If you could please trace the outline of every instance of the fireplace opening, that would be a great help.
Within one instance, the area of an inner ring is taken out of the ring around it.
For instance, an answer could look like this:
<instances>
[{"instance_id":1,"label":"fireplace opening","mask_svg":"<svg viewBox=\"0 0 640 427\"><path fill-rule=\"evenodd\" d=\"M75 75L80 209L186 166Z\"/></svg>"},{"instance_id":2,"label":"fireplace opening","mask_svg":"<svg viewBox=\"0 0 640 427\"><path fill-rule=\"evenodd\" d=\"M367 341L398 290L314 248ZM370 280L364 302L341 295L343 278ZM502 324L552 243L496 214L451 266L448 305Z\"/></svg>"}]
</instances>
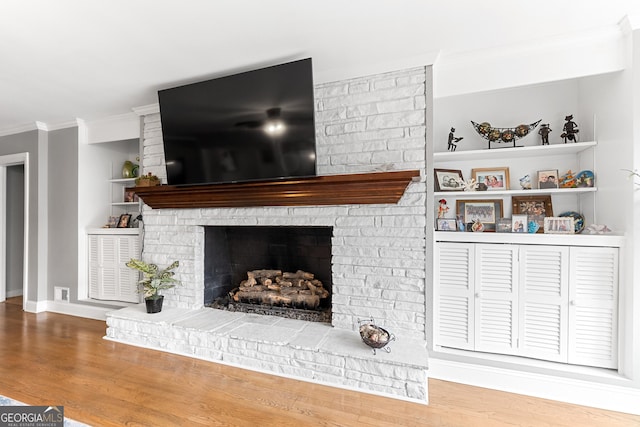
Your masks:
<instances>
[{"instance_id":1,"label":"fireplace opening","mask_svg":"<svg viewBox=\"0 0 640 427\"><path fill-rule=\"evenodd\" d=\"M205 231L205 280L204 301L206 306L218 309L239 311L331 323L331 289L332 285L331 250L332 227L293 226L206 226Z\"/></svg>"}]
</instances>

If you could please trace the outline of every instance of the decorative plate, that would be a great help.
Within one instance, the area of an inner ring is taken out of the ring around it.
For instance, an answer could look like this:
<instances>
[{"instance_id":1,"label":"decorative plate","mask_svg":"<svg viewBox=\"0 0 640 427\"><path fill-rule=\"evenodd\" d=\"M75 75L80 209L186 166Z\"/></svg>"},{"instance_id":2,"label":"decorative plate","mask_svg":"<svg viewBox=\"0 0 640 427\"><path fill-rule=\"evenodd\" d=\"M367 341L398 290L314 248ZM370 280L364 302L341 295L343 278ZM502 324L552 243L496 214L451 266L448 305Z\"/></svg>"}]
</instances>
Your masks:
<instances>
[{"instance_id":1,"label":"decorative plate","mask_svg":"<svg viewBox=\"0 0 640 427\"><path fill-rule=\"evenodd\" d=\"M585 227L585 219L583 215L574 211L568 211L563 213L562 213L558 216L561 217L570 217L574 219L575 233L579 233L583 231Z\"/></svg>"},{"instance_id":2,"label":"decorative plate","mask_svg":"<svg viewBox=\"0 0 640 427\"><path fill-rule=\"evenodd\" d=\"M594 175L592 171L588 170L584 170L584 171L579 172L576 177L576 183L577 187L594 187Z\"/></svg>"}]
</instances>

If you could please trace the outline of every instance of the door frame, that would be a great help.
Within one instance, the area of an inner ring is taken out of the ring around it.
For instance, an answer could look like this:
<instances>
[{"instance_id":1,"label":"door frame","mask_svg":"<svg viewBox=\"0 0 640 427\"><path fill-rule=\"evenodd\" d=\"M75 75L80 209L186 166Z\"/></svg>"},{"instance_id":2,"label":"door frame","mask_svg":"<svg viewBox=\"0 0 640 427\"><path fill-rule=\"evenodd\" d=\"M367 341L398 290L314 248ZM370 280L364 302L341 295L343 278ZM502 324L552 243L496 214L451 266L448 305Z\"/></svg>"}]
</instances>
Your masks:
<instances>
[{"instance_id":1,"label":"door frame","mask_svg":"<svg viewBox=\"0 0 640 427\"><path fill-rule=\"evenodd\" d=\"M6 203L7 193L7 167L11 166L20 165L24 165L24 214L23 241L24 245L23 256L23 310L26 310L28 295L28 284L29 248L28 244L29 230L29 152L0 156L0 242L5 242L0 244L0 303L6 300L6 254L7 250L6 235L6 225L7 207Z\"/></svg>"}]
</instances>

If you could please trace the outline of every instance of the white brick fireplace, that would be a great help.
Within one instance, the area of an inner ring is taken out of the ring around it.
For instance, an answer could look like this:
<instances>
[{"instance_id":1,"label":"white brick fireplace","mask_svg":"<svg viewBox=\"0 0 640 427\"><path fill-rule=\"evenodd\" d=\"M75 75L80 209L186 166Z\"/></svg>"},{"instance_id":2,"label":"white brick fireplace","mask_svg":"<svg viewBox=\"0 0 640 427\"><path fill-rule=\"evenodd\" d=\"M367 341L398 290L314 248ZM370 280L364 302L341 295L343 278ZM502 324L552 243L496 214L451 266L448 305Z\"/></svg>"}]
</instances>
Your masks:
<instances>
[{"instance_id":1,"label":"white brick fireplace","mask_svg":"<svg viewBox=\"0 0 640 427\"><path fill-rule=\"evenodd\" d=\"M178 277L184 285L165 292L165 307L161 314L147 315L141 306L113 312L108 316L108 338L283 375L411 400L427 402L426 306L426 190L425 186L426 114L426 93L431 90L430 69L422 67L315 86L318 175L347 174L382 170L420 170L422 177L410 183L398 204L279 207L172 209L144 209L144 259L163 266L179 259ZM332 326L295 320L228 312L204 308L204 226L332 226ZM144 173L152 172L164 178L161 131L159 113L144 117ZM359 340L357 320L371 318L398 337L390 346L392 353L380 352L376 355ZM254 328L256 324L270 326L267 333L264 328Z\"/></svg>"}]
</instances>

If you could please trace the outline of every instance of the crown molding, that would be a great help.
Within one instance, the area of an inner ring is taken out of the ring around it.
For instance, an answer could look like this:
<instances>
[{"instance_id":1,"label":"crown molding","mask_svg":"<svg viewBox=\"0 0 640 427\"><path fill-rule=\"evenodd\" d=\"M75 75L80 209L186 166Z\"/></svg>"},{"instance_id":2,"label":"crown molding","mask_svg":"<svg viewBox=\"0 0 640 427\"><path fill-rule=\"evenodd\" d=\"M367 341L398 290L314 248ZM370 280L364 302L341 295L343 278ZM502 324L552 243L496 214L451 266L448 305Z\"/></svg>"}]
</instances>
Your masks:
<instances>
[{"instance_id":1,"label":"crown molding","mask_svg":"<svg viewBox=\"0 0 640 427\"><path fill-rule=\"evenodd\" d=\"M461 52L441 52L434 66L434 97L438 98L560 80L618 71L625 69L624 40L624 30L622 24L617 24L572 34L566 34L495 48Z\"/></svg>"},{"instance_id":2,"label":"crown molding","mask_svg":"<svg viewBox=\"0 0 640 427\"><path fill-rule=\"evenodd\" d=\"M7 128L0 130L0 136L5 136L17 134L37 130L47 130L40 128L44 124L41 122L35 122L31 123Z\"/></svg>"},{"instance_id":3,"label":"crown molding","mask_svg":"<svg viewBox=\"0 0 640 427\"><path fill-rule=\"evenodd\" d=\"M160 111L159 104L157 103L153 103L155 104L150 104L145 106L141 106L132 108L132 111L139 116L143 116L153 114L159 113Z\"/></svg>"},{"instance_id":4,"label":"crown molding","mask_svg":"<svg viewBox=\"0 0 640 427\"><path fill-rule=\"evenodd\" d=\"M51 131L69 128L76 127L80 126L79 125L79 121L82 120L77 118L76 119L65 121L64 122L50 123L46 124L47 129L45 130Z\"/></svg>"}]
</instances>

